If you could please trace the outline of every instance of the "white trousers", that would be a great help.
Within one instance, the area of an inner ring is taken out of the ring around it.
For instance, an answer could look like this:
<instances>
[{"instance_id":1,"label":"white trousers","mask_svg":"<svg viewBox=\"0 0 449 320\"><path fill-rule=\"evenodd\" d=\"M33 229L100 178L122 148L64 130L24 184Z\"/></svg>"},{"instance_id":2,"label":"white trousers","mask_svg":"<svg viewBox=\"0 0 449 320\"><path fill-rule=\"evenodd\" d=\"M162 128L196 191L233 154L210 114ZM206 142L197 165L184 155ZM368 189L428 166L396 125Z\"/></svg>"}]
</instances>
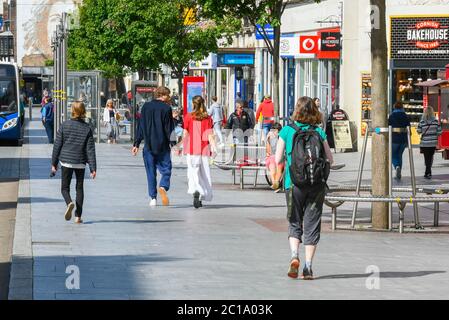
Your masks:
<instances>
[{"instance_id":1,"label":"white trousers","mask_svg":"<svg viewBox=\"0 0 449 320\"><path fill-rule=\"evenodd\" d=\"M200 193L201 197L200 199L206 201L211 201L213 196L212 191L212 186L210 170L209 163L209 156L187 155L188 177L188 194L193 194L197 191Z\"/></svg>"}]
</instances>

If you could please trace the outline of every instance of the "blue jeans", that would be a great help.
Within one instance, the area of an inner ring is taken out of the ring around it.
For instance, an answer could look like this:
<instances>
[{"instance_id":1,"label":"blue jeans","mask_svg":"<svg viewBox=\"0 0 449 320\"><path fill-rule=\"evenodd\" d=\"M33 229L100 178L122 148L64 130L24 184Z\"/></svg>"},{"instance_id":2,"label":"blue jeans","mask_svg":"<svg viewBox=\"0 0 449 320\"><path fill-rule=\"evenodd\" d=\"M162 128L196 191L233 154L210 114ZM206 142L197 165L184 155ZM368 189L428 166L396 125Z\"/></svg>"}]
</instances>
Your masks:
<instances>
[{"instance_id":1,"label":"blue jeans","mask_svg":"<svg viewBox=\"0 0 449 320\"><path fill-rule=\"evenodd\" d=\"M392 143L392 163L394 168L398 167L402 168L402 156L405 149L407 145L406 143Z\"/></svg>"},{"instance_id":2,"label":"blue jeans","mask_svg":"<svg viewBox=\"0 0 449 320\"><path fill-rule=\"evenodd\" d=\"M156 168L161 175L159 187L163 187L167 192L170 187L170 181L172 168L171 155L170 151L163 154L155 155L147 151L144 147L143 153L144 163L146 171L147 177L148 188L149 196L152 200L157 198L157 175Z\"/></svg>"},{"instance_id":3,"label":"blue jeans","mask_svg":"<svg viewBox=\"0 0 449 320\"><path fill-rule=\"evenodd\" d=\"M264 123L262 126L263 131L265 136L266 137L270 131L272 127L272 123Z\"/></svg>"},{"instance_id":4,"label":"blue jeans","mask_svg":"<svg viewBox=\"0 0 449 320\"><path fill-rule=\"evenodd\" d=\"M48 142L51 144L53 144L54 140L54 124L55 123L46 121L44 124L44 125L48 139Z\"/></svg>"}]
</instances>

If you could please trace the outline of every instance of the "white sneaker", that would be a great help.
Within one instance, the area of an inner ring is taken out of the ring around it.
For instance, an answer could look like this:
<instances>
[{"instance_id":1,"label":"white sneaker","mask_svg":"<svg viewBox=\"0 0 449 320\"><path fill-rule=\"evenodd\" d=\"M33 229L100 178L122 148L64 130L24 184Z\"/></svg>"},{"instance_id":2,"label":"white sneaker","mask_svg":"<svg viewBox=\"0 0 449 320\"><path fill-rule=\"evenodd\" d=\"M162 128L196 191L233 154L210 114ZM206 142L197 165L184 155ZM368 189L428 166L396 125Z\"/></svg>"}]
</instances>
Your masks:
<instances>
[{"instance_id":1,"label":"white sneaker","mask_svg":"<svg viewBox=\"0 0 449 320\"><path fill-rule=\"evenodd\" d=\"M155 199L151 199L150 203L150 207L155 207L157 204L157 200Z\"/></svg>"}]
</instances>

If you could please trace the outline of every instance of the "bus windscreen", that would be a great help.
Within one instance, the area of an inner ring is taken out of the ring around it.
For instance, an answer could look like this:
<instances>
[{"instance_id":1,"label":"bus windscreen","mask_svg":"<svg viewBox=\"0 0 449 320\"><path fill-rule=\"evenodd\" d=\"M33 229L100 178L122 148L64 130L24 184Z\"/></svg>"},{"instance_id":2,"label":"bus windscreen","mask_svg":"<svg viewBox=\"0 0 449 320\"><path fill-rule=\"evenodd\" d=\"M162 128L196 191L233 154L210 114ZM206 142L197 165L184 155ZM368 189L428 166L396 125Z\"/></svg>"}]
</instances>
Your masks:
<instances>
[{"instance_id":1,"label":"bus windscreen","mask_svg":"<svg viewBox=\"0 0 449 320\"><path fill-rule=\"evenodd\" d=\"M0 80L0 114L10 114L18 112L17 107L16 85L14 80Z\"/></svg>"}]
</instances>

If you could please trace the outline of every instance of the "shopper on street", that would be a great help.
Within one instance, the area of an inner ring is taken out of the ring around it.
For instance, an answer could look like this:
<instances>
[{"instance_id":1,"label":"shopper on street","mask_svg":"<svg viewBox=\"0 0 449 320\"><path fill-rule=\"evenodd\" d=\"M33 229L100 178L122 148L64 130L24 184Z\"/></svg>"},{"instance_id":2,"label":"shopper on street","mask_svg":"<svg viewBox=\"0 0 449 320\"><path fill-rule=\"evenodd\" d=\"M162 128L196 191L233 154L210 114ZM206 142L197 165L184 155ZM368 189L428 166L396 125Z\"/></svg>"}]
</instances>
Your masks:
<instances>
[{"instance_id":1,"label":"shopper on street","mask_svg":"<svg viewBox=\"0 0 449 320\"><path fill-rule=\"evenodd\" d=\"M54 140L54 105L52 101L51 97L47 96L44 101L44 104L41 110L41 116L42 122L45 128L48 139L48 144L53 144Z\"/></svg>"},{"instance_id":2,"label":"shopper on street","mask_svg":"<svg viewBox=\"0 0 449 320\"><path fill-rule=\"evenodd\" d=\"M211 147L215 151L215 144L213 130L213 119L208 115L204 99L200 96L195 96L192 100L193 108L193 112L186 115L184 122L184 151L187 156L188 174L188 193L193 195L193 204L195 208L202 207L202 201L212 201L212 184L209 163L209 159L211 155Z\"/></svg>"},{"instance_id":3,"label":"shopper on street","mask_svg":"<svg viewBox=\"0 0 449 320\"><path fill-rule=\"evenodd\" d=\"M250 116L243 109L244 104L242 100L238 100L236 103L236 111L230 115L226 125L226 129L232 129L234 144L248 143L249 129L251 129L252 125Z\"/></svg>"},{"instance_id":4,"label":"shopper on street","mask_svg":"<svg viewBox=\"0 0 449 320\"><path fill-rule=\"evenodd\" d=\"M289 228L289 240L291 252L291 259L288 274L290 278L297 278L300 264L299 255L299 248L304 233L305 257L305 263L302 278L306 280L313 280L312 263L318 243L320 239L321 219L326 187L325 178L317 180L313 183L298 186L293 183L292 177L296 177L291 170L300 169L292 166L292 159L304 161L302 157L296 155L301 146L306 146L306 141L312 140L300 137L313 137L319 148L320 164L329 168L333 161L325 132L318 126L321 122L321 113L310 97L303 97L298 100L292 116L293 125L284 127L280 133L276 149L276 164L281 165L286 157L286 170L284 180L287 200ZM306 132L308 136L302 135Z\"/></svg>"},{"instance_id":5,"label":"shopper on street","mask_svg":"<svg viewBox=\"0 0 449 320\"><path fill-rule=\"evenodd\" d=\"M86 110L83 102L74 102L72 105L72 119L64 122L61 126L57 134L52 156L52 174L56 173L59 165L61 165L62 175L61 191L67 206L65 214L65 218L68 222L72 217L72 212L75 206L70 195L70 186L73 174L75 172L76 180L76 200L75 223L79 224L83 222L81 218L83 210L84 192L83 188L86 163L88 162L92 180L96 178L96 163L95 144L91 127L84 121L86 116Z\"/></svg>"},{"instance_id":6,"label":"shopper on street","mask_svg":"<svg viewBox=\"0 0 449 320\"><path fill-rule=\"evenodd\" d=\"M222 130L223 128L223 124L224 114L223 107L218 103L218 99L215 95L212 98L213 103L210 107L209 112L209 114L212 118L215 135L218 139L219 146L223 146L224 142Z\"/></svg>"},{"instance_id":7,"label":"shopper on street","mask_svg":"<svg viewBox=\"0 0 449 320\"><path fill-rule=\"evenodd\" d=\"M424 177L428 179L432 179L432 173L431 169L436 148L438 144L438 136L442 134L442 129L438 121L435 117L434 110L430 105L425 110L423 114L422 119L418 126L417 131L421 136L420 149L424 156L425 164L426 168Z\"/></svg>"},{"instance_id":8,"label":"shopper on street","mask_svg":"<svg viewBox=\"0 0 449 320\"><path fill-rule=\"evenodd\" d=\"M405 149L408 143L407 132L406 131L402 132L392 132L392 164L394 168L396 175L396 179L401 179L402 161L402 156ZM390 115L388 120L389 126L392 126L392 128L405 129L410 126L410 121L404 110L402 102L399 101L395 103L393 112Z\"/></svg>"},{"instance_id":9,"label":"shopper on street","mask_svg":"<svg viewBox=\"0 0 449 320\"><path fill-rule=\"evenodd\" d=\"M144 139L145 143L143 151L143 155L147 178L150 201L150 206L153 207L157 205L157 192L160 194L163 206L169 206L169 200L167 194L170 188L170 182L172 170L171 153L171 145L176 144L176 134L171 135L175 129L171 105L170 89L163 87L158 87L155 92L155 99L150 102L146 102L142 107L141 112L141 117L138 124L136 139L131 152L134 156L137 155L141 143ZM158 170L162 176L160 181L159 188L157 188L157 174L156 170Z\"/></svg>"},{"instance_id":10,"label":"shopper on street","mask_svg":"<svg viewBox=\"0 0 449 320\"><path fill-rule=\"evenodd\" d=\"M120 116L116 109L115 110L114 104L112 99L109 99L106 104L106 106L104 110L103 119L104 124L106 127L106 132L107 144L112 143L116 144L119 136L119 128L118 119L120 119Z\"/></svg>"},{"instance_id":11,"label":"shopper on street","mask_svg":"<svg viewBox=\"0 0 449 320\"><path fill-rule=\"evenodd\" d=\"M272 119L274 116L274 105L271 99L271 95L266 95L263 101L258 108L256 114L256 118L258 122L261 116L264 118L263 122L262 127L264 134L265 138L266 137L271 129L272 125L274 124L274 120ZM265 119L268 118L270 119Z\"/></svg>"},{"instance_id":12,"label":"shopper on street","mask_svg":"<svg viewBox=\"0 0 449 320\"><path fill-rule=\"evenodd\" d=\"M321 100L317 97L313 99L313 100L322 114L322 121L321 125L320 125L324 132L326 132L326 124L328 117L327 110L322 108L321 105Z\"/></svg>"}]
</instances>

